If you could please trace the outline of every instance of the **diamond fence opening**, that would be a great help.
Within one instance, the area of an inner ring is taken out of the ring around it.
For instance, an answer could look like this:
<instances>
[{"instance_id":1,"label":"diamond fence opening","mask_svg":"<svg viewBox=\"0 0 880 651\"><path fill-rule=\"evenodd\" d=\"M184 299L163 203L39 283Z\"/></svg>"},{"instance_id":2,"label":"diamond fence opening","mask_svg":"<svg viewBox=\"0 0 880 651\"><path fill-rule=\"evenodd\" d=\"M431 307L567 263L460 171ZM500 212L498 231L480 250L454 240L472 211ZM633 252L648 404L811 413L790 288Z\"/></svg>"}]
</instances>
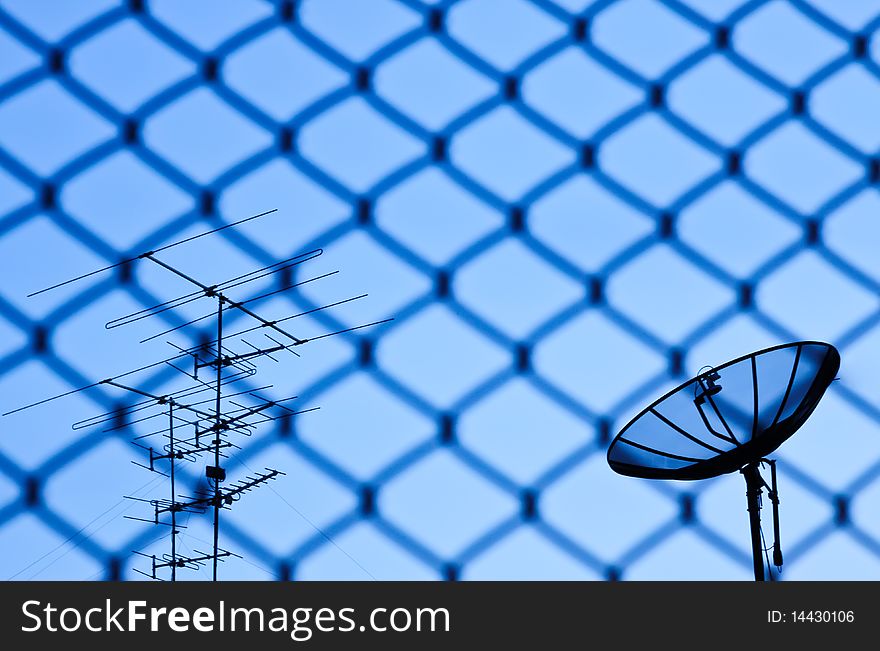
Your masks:
<instances>
[{"instance_id":1,"label":"diamond fence opening","mask_svg":"<svg viewBox=\"0 0 880 651\"><path fill-rule=\"evenodd\" d=\"M880 220L880 37L880 2L693 0L490 0L114 1L0 0L0 401L9 408L157 357L100 328L111 317L167 299L173 288L143 269L107 277L37 300L23 297L39 286L205 228L277 206L280 218L232 231L181 259L208 272L271 263L307 248L323 247L322 264L344 269L334 284L304 288L275 309L305 311L353 291L370 291L368 307L303 317L305 333L395 315L387 327L314 346L290 374L270 377L279 395L292 389L323 410L254 438L230 461L231 473L268 460L289 473L275 494L254 496L226 521L226 545L247 559L225 566L223 578L600 579L749 578L750 562L741 477L694 483L651 483L617 477L603 458L612 433L647 401L700 368L764 346L796 339L825 339L842 350L842 374L809 424L779 452L785 578L880 578L880 384L873 370L880 358ZM56 407L0 420L0 574L8 578L134 578L129 550L162 545L157 532L125 522L122 495L155 491L131 465L131 433L73 432L68 423L114 404L98 389ZM193 517L180 542L197 548L208 535L208 523ZM153 389L171 381L164 370L146 382ZM188 320L183 311L165 314L171 326Z\"/></svg>"}]
</instances>

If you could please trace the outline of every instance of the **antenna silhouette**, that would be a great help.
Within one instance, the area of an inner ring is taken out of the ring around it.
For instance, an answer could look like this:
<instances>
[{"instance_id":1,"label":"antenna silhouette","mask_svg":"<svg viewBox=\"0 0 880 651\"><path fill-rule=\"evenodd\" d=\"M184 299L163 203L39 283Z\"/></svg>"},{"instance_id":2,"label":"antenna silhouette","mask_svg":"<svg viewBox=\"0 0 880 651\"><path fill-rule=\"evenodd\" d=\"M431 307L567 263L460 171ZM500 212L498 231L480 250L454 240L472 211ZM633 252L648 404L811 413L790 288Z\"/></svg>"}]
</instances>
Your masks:
<instances>
[{"instance_id":1,"label":"antenna silhouette","mask_svg":"<svg viewBox=\"0 0 880 651\"><path fill-rule=\"evenodd\" d=\"M186 348L167 342L176 352L166 358L3 413L7 416L99 386L139 398L136 402L72 423L73 430L102 427L104 432L118 431L136 424L146 424L153 429L135 438L133 444L144 451L144 463L131 462L146 470L169 478L169 498L149 499L127 496L131 500L149 505L152 517L124 516L129 519L170 528L170 553L159 556L133 552L151 560L149 571L134 570L152 579L161 580L166 573L175 581L178 569L199 569L210 562L214 581L218 580L218 564L227 558L239 556L219 546L221 511L231 508L242 496L285 474L279 470L268 468L226 485L227 473L221 462L238 447L231 436L251 436L260 425L315 411L320 407L295 409L287 405L297 396L271 400L261 393L272 385L230 391L226 388L253 377L258 371L258 362L264 358L280 364L282 355L300 356L295 348L314 341L392 321L387 319L320 334L309 338L294 335L287 323L295 319L367 297L364 293L281 318L268 319L255 312L250 305L267 298L337 274L338 270L292 282L292 270L322 255L322 248L309 251L214 284L205 284L156 256L164 251L277 212L275 208L163 246L33 292L29 298L100 274L121 266L148 262L194 286L193 291L175 298L113 319L104 325L108 330L143 321L192 303L210 301L214 308L198 317L145 338L141 344L210 319L216 319L216 337ZM176 537L185 526L179 523L179 514L210 514L213 522L213 544L210 552L193 550L194 555L179 554ZM158 394L137 387L137 375L166 365L187 378L187 386L174 392ZM205 462L206 488L198 488L193 495L178 494L178 464ZM280 280L279 287L240 301L228 292L276 275ZM251 320L251 326L228 334L224 329L224 315L233 310ZM261 335L265 341L251 342L242 335ZM165 441L158 446L150 442L161 436Z\"/></svg>"},{"instance_id":2,"label":"antenna silhouette","mask_svg":"<svg viewBox=\"0 0 880 651\"><path fill-rule=\"evenodd\" d=\"M622 475L659 480L702 480L737 471L745 478L755 581L775 580L765 544L760 516L762 491L766 489L772 505L773 525L773 563L779 572L783 563L779 521L779 496L776 478L776 460L766 458L805 423L834 379L840 366L840 353L831 344L815 341L801 341L771 347L735 359L717 367L705 367L693 378L652 402L619 431L608 448L607 460L612 470ZM769 485L760 474L762 465L769 466L771 481Z\"/></svg>"}]
</instances>

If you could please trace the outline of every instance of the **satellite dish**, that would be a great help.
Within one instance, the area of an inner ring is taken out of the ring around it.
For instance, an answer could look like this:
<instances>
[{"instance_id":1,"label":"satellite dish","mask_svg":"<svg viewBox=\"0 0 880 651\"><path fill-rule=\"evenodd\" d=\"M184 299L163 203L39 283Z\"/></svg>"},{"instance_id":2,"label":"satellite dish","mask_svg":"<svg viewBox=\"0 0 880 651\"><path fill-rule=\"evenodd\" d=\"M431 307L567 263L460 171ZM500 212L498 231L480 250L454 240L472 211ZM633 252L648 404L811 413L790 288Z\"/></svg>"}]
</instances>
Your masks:
<instances>
[{"instance_id":1,"label":"satellite dish","mask_svg":"<svg viewBox=\"0 0 880 651\"><path fill-rule=\"evenodd\" d=\"M738 471L746 477L756 581L765 579L760 526L760 494L765 486L774 508L774 565L782 565L778 528L778 495L776 491L775 461L765 459L804 424L835 377L840 365L840 354L831 344L813 341L803 341L771 347L736 359L717 367L707 367L695 377L669 392L645 408L618 433L608 449L608 463L614 471L624 475L650 479L698 480ZM761 464L769 465L772 477L770 486L760 477Z\"/></svg>"}]
</instances>

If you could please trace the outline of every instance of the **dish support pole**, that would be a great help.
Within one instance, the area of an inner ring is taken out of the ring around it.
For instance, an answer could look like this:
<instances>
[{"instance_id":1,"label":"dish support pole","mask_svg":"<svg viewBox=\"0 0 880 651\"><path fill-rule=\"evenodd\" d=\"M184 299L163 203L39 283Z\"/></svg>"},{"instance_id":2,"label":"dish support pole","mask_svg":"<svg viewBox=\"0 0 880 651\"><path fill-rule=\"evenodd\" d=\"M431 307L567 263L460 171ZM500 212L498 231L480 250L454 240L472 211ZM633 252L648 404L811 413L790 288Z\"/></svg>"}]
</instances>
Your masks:
<instances>
[{"instance_id":1,"label":"dish support pole","mask_svg":"<svg viewBox=\"0 0 880 651\"><path fill-rule=\"evenodd\" d=\"M764 483L759 471L760 461L755 461L743 467L741 471L745 478L746 484L747 508L749 517L755 581L766 581L766 569L764 561L764 552L762 540L760 511L761 507L761 494Z\"/></svg>"}]
</instances>

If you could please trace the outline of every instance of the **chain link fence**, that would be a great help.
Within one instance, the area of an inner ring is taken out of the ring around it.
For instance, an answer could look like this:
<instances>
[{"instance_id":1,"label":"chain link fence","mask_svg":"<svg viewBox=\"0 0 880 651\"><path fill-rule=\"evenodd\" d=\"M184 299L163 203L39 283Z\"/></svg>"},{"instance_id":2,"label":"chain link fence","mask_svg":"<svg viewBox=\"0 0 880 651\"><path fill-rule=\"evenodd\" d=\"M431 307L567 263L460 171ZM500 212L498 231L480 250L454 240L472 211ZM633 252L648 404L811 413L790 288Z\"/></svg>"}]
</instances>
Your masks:
<instances>
[{"instance_id":1,"label":"chain link fence","mask_svg":"<svg viewBox=\"0 0 880 651\"><path fill-rule=\"evenodd\" d=\"M167 299L174 290L146 271L98 278L45 298L24 300L33 289L202 229L277 206L279 215L218 237L182 260L208 273L267 264L317 246L341 278L261 306L270 313L302 312L350 293L371 292L364 305L303 318L303 331L315 333L394 315L390 325L317 343L287 371L257 377L323 409L246 441L231 470L271 465L289 473L275 491L247 497L223 523L225 546L246 556L223 567L222 578L313 579L607 579L750 578L743 478L731 476L701 483L653 483L616 477L603 459L610 437L643 404L702 367L778 342L824 338L842 350L842 373L812 419L779 453L785 578L880 578L880 384L873 369L879 357L880 71L880 2L712 0L491 0L113 1L1 0L0 25L0 400L8 408L159 358L100 328L111 317ZM120 518L134 508L122 494L151 495L163 487L130 464L132 432L73 432L66 424L115 404L98 389L53 408L0 421L0 574L15 578L132 578L131 549L162 549L161 533ZM209 524L194 517L180 539L196 549L209 535ZM170 372L160 371L145 386L165 386ZM171 312L165 320L175 326L187 315Z\"/></svg>"}]
</instances>

